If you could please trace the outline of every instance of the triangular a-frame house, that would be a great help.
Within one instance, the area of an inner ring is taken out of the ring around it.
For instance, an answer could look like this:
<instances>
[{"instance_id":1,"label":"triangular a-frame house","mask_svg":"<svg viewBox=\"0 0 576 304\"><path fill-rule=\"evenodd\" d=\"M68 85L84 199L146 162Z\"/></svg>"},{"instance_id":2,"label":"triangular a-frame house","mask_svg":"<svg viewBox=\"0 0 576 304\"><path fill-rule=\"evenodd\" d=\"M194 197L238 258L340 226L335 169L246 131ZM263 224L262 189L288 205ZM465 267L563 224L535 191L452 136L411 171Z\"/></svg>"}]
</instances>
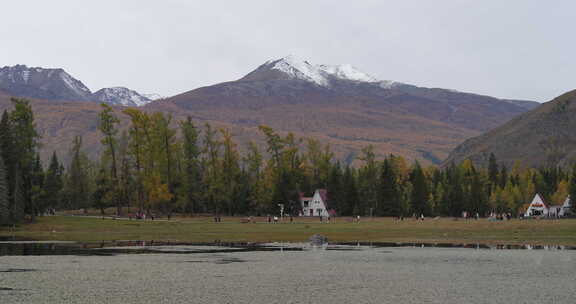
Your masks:
<instances>
[{"instance_id":1,"label":"triangular a-frame house","mask_svg":"<svg viewBox=\"0 0 576 304\"><path fill-rule=\"evenodd\" d=\"M335 216L335 211L330 208L329 204L328 193L326 189L317 189L312 197L305 197L301 196L301 208L302 212L301 215L306 216L322 216L320 217Z\"/></svg>"},{"instance_id":2,"label":"triangular a-frame house","mask_svg":"<svg viewBox=\"0 0 576 304\"><path fill-rule=\"evenodd\" d=\"M539 194L536 194L534 198L527 209L524 215L525 217L538 216L548 216L549 211L547 206Z\"/></svg>"}]
</instances>

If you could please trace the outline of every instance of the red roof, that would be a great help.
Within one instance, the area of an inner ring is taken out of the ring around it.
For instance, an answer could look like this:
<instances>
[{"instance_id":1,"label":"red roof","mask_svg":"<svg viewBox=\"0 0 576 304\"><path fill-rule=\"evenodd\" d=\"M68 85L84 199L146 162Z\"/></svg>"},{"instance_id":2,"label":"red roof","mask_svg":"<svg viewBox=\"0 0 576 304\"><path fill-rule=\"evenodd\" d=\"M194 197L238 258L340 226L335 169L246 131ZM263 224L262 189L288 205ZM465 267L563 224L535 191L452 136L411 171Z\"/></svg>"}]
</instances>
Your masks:
<instances>
[{"instance_id":1,"label":"red roof","mask_svg":"<svg viewBox=\"0 0 576 304\"><path fill-rule=\"evenodd\" d=\"M320 189L316 190L318 191L321 198L325 205L326 209L328 209L328 193L326 189Z\"/></svg>"}]
</instances>

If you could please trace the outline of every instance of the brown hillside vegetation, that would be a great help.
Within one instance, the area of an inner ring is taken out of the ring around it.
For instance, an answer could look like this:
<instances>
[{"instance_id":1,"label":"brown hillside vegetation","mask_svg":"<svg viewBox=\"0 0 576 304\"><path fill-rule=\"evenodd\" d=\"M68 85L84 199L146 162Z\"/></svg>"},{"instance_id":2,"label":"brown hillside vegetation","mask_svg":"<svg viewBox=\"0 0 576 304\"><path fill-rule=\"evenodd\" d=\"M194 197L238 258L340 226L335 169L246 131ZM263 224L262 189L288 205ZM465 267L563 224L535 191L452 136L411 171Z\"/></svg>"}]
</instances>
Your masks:
<instances>
[{"instance_id":1,"label":"brown hillside vegetation","mask_svg":"<svg viewBox=\"0 0 576 304\"><path fill-rule=\"evenodd\" d=\"M394 154L401 155L411 160L419 160L426 164L437 163L444 159L453 148L466 139L479 134L483 131L507 120L526 109L491 98L479 99L485 103L473 101L452 105L428 99L397 93L380 100L374 97L310 95L303 95L296 98L283 96L245 96L241 94L232 93L229 87L222 88L217 85L182 94L170 99L152 103L141 109L148 111L160 111L173 114L175 122L190 115L199 127L209 123L218 128L230 128L241 148L250 140L262 143L263 138L258 129L258 125L268 125L281 133L293 132L297 137L313 137L330 146L337 158L347 163L352 163L361 148L372 144L379 155ZM45 160L54 150L65 160L74 136L83 135L84 150L92 157L96 157L101 149L100 136L97 130L97 117L101 108L99 104L90 102L68 102L31 99L39 131L42 137L42 155ZM9 94L0 93L0 111L10 107ZM121 113L123 107L114 107L125 129L128 125L128 118ZM460 115L449 117L448 113L453 113L455 106ZM489 121L480 116L492 117Z\"/></svg>"},{"instance_id":2,"label":"brown hillside vegetation","mask_svg":"<svg viewBox=\"0 0 576 304\"><path fill-rule=\"evenodd\" d=\"M315 137L325 143L329 143L340 160L351 161L362 147L373 145L377 154L384 155L392 153L429 164L438 163L445 159L453 148L466 139L497 126L526 111L526 108L490 97L438 89L424 89L406 85L399 89L387 90L375 89L371 86L348 88L345 93L324 92L318 89L302 88L296 84L275 82L257 83L250 81L236 81L198 89L147 105L147 109L172 113L176 116L190 114L196 119L215 121L232 125L239 132L251 136L260 124L268 125L280 132L292 132L299 136Z\"/></svg>"},{"instance_id":3,"label":"brown hillside vegetation","mask_svg":"<svg viewBox=\"0 0 576 304\"><path fill-rule=\"evenodd\" d=\"M490 153L494 153L498 160L510 165L517 161L524 166L563 166L572 164L576 159L576 105L576 91L571 91L560 96L549 102L543 104L539 107L518 117L499 127L480 136L469 139L455 149L450 155L446 162L459 162L466 159L470 159L474 162L480 164L486 164Z\"/></svg>"}]
</instances>

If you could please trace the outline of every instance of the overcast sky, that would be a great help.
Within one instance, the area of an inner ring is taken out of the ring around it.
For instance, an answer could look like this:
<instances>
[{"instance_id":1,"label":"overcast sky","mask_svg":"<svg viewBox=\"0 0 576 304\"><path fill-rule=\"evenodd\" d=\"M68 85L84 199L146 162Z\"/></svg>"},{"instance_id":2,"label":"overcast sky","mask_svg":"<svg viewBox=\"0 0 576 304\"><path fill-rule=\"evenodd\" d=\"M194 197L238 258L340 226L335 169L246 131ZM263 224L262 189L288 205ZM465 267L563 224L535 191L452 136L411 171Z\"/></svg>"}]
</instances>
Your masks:
<instances>
[{"instance_id":1,"label":"overcast sky","mask_svg":"<svg viewBox=\"0 0 576 304\"><path fill-rule=\"evenodd\" d=\"M237 79L266 61L292 54L315 63L335 64L348 63L380 79L400 81L421 86L447 88L501 97L545 101L576 87L576 41L574 37L576 1L508 0L398 0L394 1L358 0L353 1L319 0L206 0L202 1L188 0L115 0L84 1L74 0L50 0L2 1L0 20L0 66L19 64L46 67L62 67L93 90L113 86L125 86L143 93L157 93L168 96L215 83Z\"/></svg>"}]
</instances>

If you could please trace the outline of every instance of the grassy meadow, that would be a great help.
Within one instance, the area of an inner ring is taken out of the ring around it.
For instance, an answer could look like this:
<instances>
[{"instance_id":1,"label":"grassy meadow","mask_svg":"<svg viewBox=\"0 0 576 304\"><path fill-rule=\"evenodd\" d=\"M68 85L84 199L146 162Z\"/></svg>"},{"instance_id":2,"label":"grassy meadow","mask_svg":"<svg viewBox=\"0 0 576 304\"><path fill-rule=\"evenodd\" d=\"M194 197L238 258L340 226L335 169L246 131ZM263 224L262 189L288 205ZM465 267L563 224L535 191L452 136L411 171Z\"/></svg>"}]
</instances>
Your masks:
<instances>
[{"instance_id":1,"label":"grassy meadow","mask_svg":"<svg viewBox=\"0 0 576 304\"><path fill-rule=\"evenodd\" d=\"M170 220L139 220L117 219L82 216L50 216L37 218L37 222L19 226L14 229L0 228L0 237L11 237L34 240L89 241L134 240L151 240L201 242L229 241L264 242L282 241L287 242L296 242L307 241L311 235L318 233L327 236L330 241L416 242L439 243L447 242L460 243L576 245L576 219L550 220L516 220L493 222L486 219L468 220L448 218L428 219L421 221L410 219L400 221L390 218L362 218L358 224L350 218L338 218L331 223L320 223L318 218L295 218L292 224L288 220L275 224L267 223L267 218L254 218L255 223L244 223L246 218L236 217L223 217L221 223L214 223L212 217L176 217Z\"/></svg>"}]
</instances>

